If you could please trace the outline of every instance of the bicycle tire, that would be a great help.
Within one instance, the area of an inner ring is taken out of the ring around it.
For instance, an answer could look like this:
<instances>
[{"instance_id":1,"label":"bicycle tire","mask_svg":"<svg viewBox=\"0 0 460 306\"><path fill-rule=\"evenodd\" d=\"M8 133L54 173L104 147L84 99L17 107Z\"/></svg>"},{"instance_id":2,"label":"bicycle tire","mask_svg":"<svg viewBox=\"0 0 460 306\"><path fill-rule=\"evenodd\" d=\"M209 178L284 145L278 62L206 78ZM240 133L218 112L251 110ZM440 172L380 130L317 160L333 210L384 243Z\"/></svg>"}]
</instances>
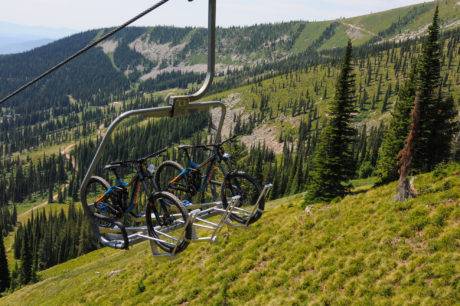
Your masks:
<instances>
[{"instance_id":1,"label":"bicycle tire","mask_svg":"<svg viewBox=\"0 0 460 306\"><path fill-rule=\"evenodd\" d=\"M168 224L167 227L174 227L177 223L178 228L184 228L179 226L179 224L186 224L189 219L189 215L187 210L176 196L168 192L156 192L150 197L145 212L148 235L156 239L162 239L158 223L157 217L154 213L154 208L159 208L154 206L161 201L163 205L162 208L169 207L168 215L174 215L169 217L168 223L172 222L174 224ZM175 244L166 241L150 240L150 243L154 243L164 251L170 254L177 254L183 252L188 246L192 238L193 228L193 224L189 224L184 229L185 232L180 231L178 237L174 237L172 232L168 232L168 236L172 236L178 240ZM155 215L155 221L152 217L152 214Z\"/></svg>"},{"instance_id":2,"label":"bicycle tire","mask_svg":"<svg viewBox=\"0 0 460 306\"><path fill-rule=\"evenodd\" d=\"M109 183L104 178L97 176L92 176L86 185L82 188L81 199L86 216L90 218L93 230L95 232L98 239L102 238L107 241L113 240L119 234L123 240L123 247L120 248L128 249L129 244L127 234L124 225L120 222L118 213L110 213L110 210L103 211L99 208L94 206L92 199L89 195L93 186L100 186L102 189L95 192L94 196L98 197L111 187ZM102 234L100 228L115 229L121 233L118 234ZM111 203L104 203L108 206L114 207L117 204ZM110 197L104 202L112 202ZM100 240L101 244L102 240Z\"/></svg>"},{"instance_id":3,"label":"bicycle tire","mask_svg":"<svg viewBox=\"0 0 460 306\"><path fill-rule=\"evenodd\" d=\"M154 183L156 190L161 191L165 191L170 192L177 196L180 200L184 200L191 196L188 190L188 182L186 177L182 177L179 181L181 186L180 187L185 190L179 190L179 187L175 188L171 186L166 186L164 180L169 181L183 171L184 167L178 163L174 161L166 161L161 163L156 172L154 178ZM172 174L172 175L165 177L165 175L170 175L168 174ZM167 173L168 171L173 173Z\"/></svg>"},{"instance_id":4,"label":"bicycle tire","mask_svg":"<svg viewBox=\"0 0 460 306\"><path fill-rule=\"evenodd\" d=\"M236 172L227 174L221 187L221 197L223 208L227 209L229 204L227 196L231 197L234 196L241 196L239 204L237 207L241 208L245 206L250 206L251 213L262 191L262 189L254 177L242 172ZM262 217L265 205L265 199L262 197L255 212L248 217L243 217L235 213L230 213L230 219L241 224L249 225L254 223ZM241 185L242 180L249 184L248 185L250 190L242 190Z\"/></svg>"}]
</instances>

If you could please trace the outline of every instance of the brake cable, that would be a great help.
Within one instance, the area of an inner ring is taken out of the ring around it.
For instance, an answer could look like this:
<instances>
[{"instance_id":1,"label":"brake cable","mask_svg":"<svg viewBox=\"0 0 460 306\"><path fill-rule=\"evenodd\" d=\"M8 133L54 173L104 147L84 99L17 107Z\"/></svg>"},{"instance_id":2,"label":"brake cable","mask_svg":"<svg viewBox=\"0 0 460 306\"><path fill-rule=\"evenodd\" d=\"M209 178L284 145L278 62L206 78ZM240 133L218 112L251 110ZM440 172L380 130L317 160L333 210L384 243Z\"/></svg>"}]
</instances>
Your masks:
<instances>
[{"instance_id":1,"label":"brake cable","mask_svg":"<svg viewBox=\"0 0 460 306\"><path fill-rule=\"evenodd\" d=\"M96 46L103 41L117 33L128 26L161 6L171 0L161 0L149 8L139 14L100 38L90 44L66 59L48 70L31 81L18 88L18 89L8 95L0 101L0 105L4 103L8 100L12 98L26 89L39 81L48 75L52 73L69 62ZM190 2L194 0L189 0Z\"/></svg>"}]
</instances>

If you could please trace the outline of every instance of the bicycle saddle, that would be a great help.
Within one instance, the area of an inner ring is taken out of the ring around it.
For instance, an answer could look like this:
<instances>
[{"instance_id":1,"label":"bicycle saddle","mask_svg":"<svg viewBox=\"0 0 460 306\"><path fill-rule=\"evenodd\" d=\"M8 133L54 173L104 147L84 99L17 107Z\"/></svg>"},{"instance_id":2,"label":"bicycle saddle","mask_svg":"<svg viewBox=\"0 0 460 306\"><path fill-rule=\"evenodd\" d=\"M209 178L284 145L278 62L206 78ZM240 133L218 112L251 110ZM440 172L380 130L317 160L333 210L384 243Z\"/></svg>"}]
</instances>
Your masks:
<instances>
[{"instance_id":1,"label":"bicycle saddle","mask_svg":"<svg viewBox=\"0 0 460 306\"><path fill-rule=\"evenodd\" d=\"M190 145L179 145L178 148L180 150L184 150L194 148L194 146Z\"/></svg>"},{"instance_id":2,"label":"bicycle saddle","mask_svg":"<svg viewBox=\"0 0 460 306\"><path fill-rule=\"evenodd\" d=\"M127 166L123 163L121 162L114 162L116 163L112 163L104 166L104 170L113 170L119 168Z\"/></svg>"},{"instance_id":3,"label":"bicycle saddle","mask_svg":"<svg viewBox=\"0 0 460 306\"><path fill-rule=\"evenodd\" d=\"M211 147L207 145L179 145L178 148L180 150L184 150L196 148L204 149L208 149Z\"/></svg>"}]
</instances>

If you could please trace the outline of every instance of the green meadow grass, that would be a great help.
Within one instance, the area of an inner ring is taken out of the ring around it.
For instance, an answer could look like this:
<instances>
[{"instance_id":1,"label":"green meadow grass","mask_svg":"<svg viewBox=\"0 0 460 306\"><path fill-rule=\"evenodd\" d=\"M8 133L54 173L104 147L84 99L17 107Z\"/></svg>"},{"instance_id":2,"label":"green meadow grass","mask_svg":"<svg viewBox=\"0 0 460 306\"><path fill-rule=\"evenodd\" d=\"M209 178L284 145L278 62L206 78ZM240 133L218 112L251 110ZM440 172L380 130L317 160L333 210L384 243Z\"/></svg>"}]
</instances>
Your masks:
<instances>
[{"instance_id":1,"label":"green meadow grass","mask_svg":"<svg viewBox=\"0 0 460 306\"><path fill-rule=\"evenodd\" d=\"M0 305L134 305L138 304L171 305L327 305L365 304L370 305L453 305L459 302L460 232L460 164L452 164L416 178L415 184L420 196L402 204L393 200L396 183L348 196L334 204L319 204L311 207L311 214L305 213L302 207L302 196L298 195L269 203L262 219L246 230L236 229L225 230L228 234L215 244L193 244L175 259L152 258L145 242L125 251L102 249L54 267L40 273L40 282L25 287L1 299Z\"/></svg>"},{"instance_id":2,"label":"green meadow grass","mask_svg":"<svg viewBox=\"0 0 460 306\"><path fill-rule=\"evenodd\" d=\"M304 29L299 36L296 41L292 49L292 52L297 53L303 52L309 47L310 47L313 42L320 37L320 36L326 29L331 23L331 21L324 21L320 22L310 22L306 24Z\"/></svg>"}]
</instances>

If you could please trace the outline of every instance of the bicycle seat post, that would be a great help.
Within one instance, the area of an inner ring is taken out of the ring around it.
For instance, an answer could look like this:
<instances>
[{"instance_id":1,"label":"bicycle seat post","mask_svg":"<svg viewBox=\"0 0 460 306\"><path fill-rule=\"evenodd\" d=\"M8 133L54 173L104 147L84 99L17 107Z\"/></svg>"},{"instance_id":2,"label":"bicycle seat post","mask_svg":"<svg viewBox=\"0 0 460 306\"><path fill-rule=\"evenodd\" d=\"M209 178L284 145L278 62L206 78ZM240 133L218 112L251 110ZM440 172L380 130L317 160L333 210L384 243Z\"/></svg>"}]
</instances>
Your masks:
<instances>
[{"instance_id":1,"label":"bicycle seat post","mask_svg":"<svg viewBox=\"0 0 460 306\"><path fill-rule=\"evenodd\" d=\"M120 184L122 181L123 183L123 181L117 170L119 168L113 168L111 169L115 176L116 180L116 184Z\"/></svg>"},{"instance_id":2,"label":"bicycle seat post","mask_svg":"<svg viewBox=\"0 0 460 306\"><path fill-rule=\"evenodd\" d=\"M191 156L189 152L188 148L185 148L181 151L184 151L188 162L190 163L192 160Z\"/></svg>"}]
</instances>

